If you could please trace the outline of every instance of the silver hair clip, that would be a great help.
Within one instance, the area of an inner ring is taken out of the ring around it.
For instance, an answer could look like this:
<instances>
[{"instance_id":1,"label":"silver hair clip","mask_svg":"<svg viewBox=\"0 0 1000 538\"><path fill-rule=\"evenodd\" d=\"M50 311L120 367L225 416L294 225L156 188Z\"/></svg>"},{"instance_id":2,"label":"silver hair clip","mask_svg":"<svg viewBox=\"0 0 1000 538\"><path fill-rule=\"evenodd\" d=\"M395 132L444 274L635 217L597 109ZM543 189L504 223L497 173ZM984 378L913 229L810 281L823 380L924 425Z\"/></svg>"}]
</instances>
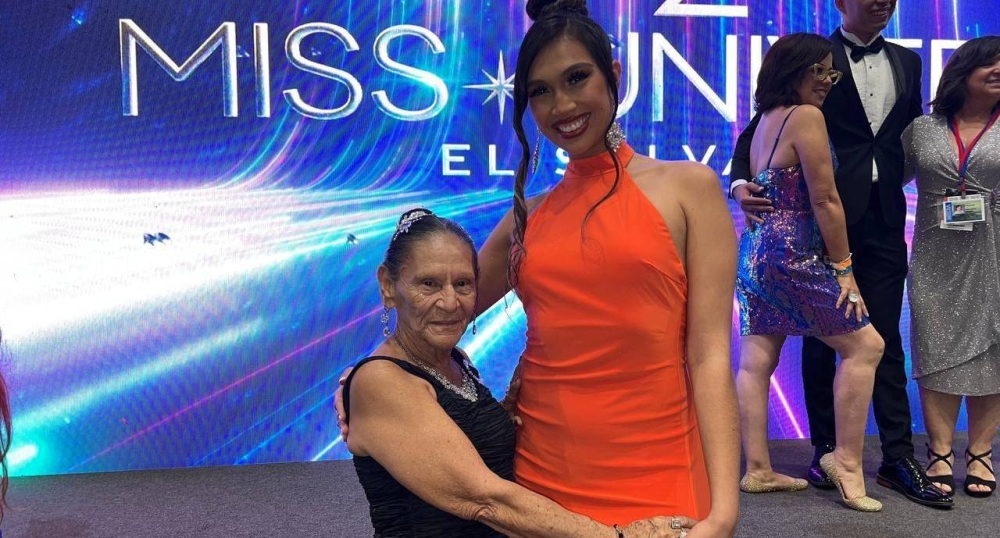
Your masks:
<instances>
[{"instance_id":1,"label":"silver hair clip","mask_svg":"<svg viewBox=\"0 0 1000 538\"><path fill-rule=\"evenodd\" d=\"M414 210L404 216L396 226L396 230L391 241L395 241L398 236L403 233L408 233L411 226L414 223L425 217L433 215L432 212L424 210Z\"/></svg>"}]
</instances>

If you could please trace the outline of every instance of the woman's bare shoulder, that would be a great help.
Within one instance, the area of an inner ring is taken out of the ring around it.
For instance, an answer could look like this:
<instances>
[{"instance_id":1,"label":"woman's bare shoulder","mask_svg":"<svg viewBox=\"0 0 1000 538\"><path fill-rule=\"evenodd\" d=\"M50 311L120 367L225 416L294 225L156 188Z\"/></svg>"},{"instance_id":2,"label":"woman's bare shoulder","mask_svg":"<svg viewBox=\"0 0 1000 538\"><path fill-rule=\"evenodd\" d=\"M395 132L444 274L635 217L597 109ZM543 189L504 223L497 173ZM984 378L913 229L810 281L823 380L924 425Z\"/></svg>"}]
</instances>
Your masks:
<instances>
[{"instance_id":1,"label":"woman's bare shoulder","mask_svg":"<svg viewBox=\"0 0 1000 538\"><path fill-rule=\"evenodd\" d=\"M789 128L793 129L810 128L821 128L825 130L825 119L821 110L813 105L809 104L803 104L796 107L790 114L786 128L786 132Z\"/></svg>"},{"instance_id":2,"label":"woman's bare shoulder","mask_svg":"<svg viewBox=\"0 0 1000 538\"><path fill-rule=\"evenodd\" d=\"M630 171L637 182L641 181L645 182L650 181L665 184L678 190L697 189L719 185L718 177L713 169L701 163L692 161L670 161L654 159L646 156L636 155L634 159L634 166L630 165Z\"/></svg>"}]
</instances>

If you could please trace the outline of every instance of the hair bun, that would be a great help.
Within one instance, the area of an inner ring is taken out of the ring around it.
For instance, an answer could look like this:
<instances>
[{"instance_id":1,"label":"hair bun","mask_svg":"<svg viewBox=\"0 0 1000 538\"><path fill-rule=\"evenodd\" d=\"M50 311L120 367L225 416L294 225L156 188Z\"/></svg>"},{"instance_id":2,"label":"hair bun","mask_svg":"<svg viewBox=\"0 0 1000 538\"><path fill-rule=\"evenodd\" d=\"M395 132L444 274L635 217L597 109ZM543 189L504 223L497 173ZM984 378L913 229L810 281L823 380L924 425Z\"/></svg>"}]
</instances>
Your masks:
<instances>
[{"instance_id":1,"label":"hair bun","mask_svg":"<svg viewBox=\"0 0 1000 538\"><path fill-rule=\"evenodd\" d=\"M528 0L526 7L526 13L534 22L542 18L573 13L584 16L588 16L589 14L586 4L586 0Z\"/></svg>"}]
</instances>

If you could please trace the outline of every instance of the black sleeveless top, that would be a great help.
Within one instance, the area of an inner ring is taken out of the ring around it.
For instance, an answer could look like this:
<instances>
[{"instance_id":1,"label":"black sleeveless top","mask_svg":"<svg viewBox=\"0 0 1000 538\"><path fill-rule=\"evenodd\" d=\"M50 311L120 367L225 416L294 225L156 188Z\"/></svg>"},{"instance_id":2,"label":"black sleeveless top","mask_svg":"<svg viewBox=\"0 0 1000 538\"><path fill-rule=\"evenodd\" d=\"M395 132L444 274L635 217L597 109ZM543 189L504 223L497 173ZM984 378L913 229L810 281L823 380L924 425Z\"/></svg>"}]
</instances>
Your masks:
<instances>
[{"instance_id":1,"label":"black sleeveless top","mask_svg":"<svg viewBox=\"0 0 1000 538\"><path fill-rule=\"evenodd\" d=\"M354 466L370 506L370 515L376 538L500 538L505 536L478 522L464 520L434 507L413 494L392 477L386 469L371 457L353 456ZM454 348L451 357L475 379L478 396L477 402L470 402L444 386L432 376L411 363L390 357L374 356L359 361L346 381L344 391L345 421L349 421L349 392L353 375L367 363L376 360L385 360L393 362L405 371L430 383L437 393L437 401L448 415L468 437L489 469L502 478L513 481L513 462L516 434L509 416L478 378L478 371Z\"/></svg>"}]
</instances>

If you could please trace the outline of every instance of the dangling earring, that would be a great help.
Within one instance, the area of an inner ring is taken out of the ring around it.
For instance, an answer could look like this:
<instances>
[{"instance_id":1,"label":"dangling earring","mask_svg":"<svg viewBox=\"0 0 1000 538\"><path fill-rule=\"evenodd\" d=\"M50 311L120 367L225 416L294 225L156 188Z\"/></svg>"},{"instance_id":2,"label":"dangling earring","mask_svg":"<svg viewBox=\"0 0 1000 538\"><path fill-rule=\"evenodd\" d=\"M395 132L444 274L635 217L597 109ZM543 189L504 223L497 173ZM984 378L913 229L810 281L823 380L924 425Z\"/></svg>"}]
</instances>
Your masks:
<instances>
[{"instance_id":1,"label":"dangling earring","mask_svg":"<svg viewBox=\"0 0 1000 538\"><path fill-rule=\"evenodd\" d=\"M472 334L475 335L477 334L477 327L476 322L477 318L475 317L474 316L472 323Z\"/></svg>"},{"instance_id":2,"label":"dangling earring","mask_svg":"<svg viewBox=\"0 0 1000 538\"><path fill-rule=\"evenodd\" d=\"M540 147L542 136L539 129L537 132L536 143L533 151L532 158L532 175L536 172L539 164L540 158Z\"/></svg>"},{"instance_id":3,"label":"dangling earring","mask_svg":"<svg viewBox=\"0 0 1000 538\"><path fill-rule=\"evenodd\" d=\"M606 140L607 144L613 151L617 151L626 138L626 135L618 121L614 121L606 135Z\"/></svg>"},{"instance_id":4,"label":"dangling earring","mask_svg":"<svg viewBox=\"0 0 1000 538\"><path fill-rule=\"evenodd\" d=\"M380 317L380 320L383 325L383 335L386 339L390 336L391 332L388 325L389 317L389 307L385 306L383 311Z\"/></svg>"}]
</instances>

